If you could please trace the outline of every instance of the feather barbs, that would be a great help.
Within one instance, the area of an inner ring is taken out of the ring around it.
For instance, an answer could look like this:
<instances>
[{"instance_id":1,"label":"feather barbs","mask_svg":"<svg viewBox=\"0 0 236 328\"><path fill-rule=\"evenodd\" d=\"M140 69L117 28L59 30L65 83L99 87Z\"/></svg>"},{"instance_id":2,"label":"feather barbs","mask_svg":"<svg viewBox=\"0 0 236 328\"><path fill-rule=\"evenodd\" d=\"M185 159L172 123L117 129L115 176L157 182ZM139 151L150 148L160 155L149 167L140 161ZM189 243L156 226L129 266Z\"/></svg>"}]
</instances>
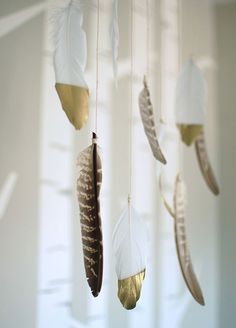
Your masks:
<instances>
[{"instance_id":1,"label":"feather barbs","mask_svg":"<svg viewBox=\"0 0 236 328\"><path fill-rule=\"evenodd\" d=\"M154 157L163 164L166 164L166 160L163 154L158 141L156 131L153 108L150 97L150 92L147 85L146 77L144 75L143 84L143 88L139 95L139 105L140 113L145 133L147 137L150 146Z\"/></svg>"},{"instance_id":2,"label":"feather barbs","mask_svg":"<svg viewBox=\"0 0 236 328\"><path fill-rule=\"evenodd\" d=\"M80 153L77 164L80 170L77 182L78 199L80 210L80 216L82 240L84 257L84 263L87 280L92 292L93 296L97 297L102 287L103 267L103 255L102 232L100 209L100 202L99 198L102 179L102 173L101 160L98 151L98 147L96 143L96 136L93 132L92 144Z\"/></svg>"}]
</instances>

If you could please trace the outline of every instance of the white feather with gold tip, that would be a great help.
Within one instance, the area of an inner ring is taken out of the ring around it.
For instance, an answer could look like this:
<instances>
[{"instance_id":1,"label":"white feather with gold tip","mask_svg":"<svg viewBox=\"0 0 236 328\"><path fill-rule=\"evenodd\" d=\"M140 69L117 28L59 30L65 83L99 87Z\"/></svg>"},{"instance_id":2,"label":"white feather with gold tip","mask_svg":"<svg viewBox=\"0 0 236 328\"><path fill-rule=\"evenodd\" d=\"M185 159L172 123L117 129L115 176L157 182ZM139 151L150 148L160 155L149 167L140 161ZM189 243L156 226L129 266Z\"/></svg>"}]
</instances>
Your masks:
<instances>
[{"instance_id":1,"label":"white feather with gold tip","mask_svg":"<svg viewBox=\"0 0 236 328\"><path fill-rule=\"evenodd\" d=\"M118 296L124 308L129 310L135 308L137 302L140 296L142 285L145 276L146 262L147 240L147 229L145 224L143 221L132 207L128 205L122 213L115 227L113 235L113 249L115 257L116 267L116 271L118 279Z\"/></svg>"},{"instance_id":2,"label":"white feather with gold tip","mask_svg":"<svg viewBox=\"0 0 236 328\"><path fill-rule=\"evenodd\" d=\"M56 10L53 18L54 20L54 41L55 45L54 58L54 66L56 81L56 89L61 102L62 107L71 123L73 124L76 129L81 129L88 119L88 109L89 93L87 85L85 81L84 75L87 59L87 47L86 34L82 27L83 21L83 14L82 9L84 5L84 1L75 0L71 0L67 5Z\"/></svg>"},{"instance_id":3,"label":"white feather with gold tip","mask_svg":"<svg viewBox=\"0 0 236 328\"><path fill-rule=\"evenodd\" d=\"M179 75L177 82L176 90L175 109L175 121L180 131L181 136L182 140L185 144L189 146L195 141L201 130L205 120L206 92L206 84L203 76L201 70L197 66L191 58L183 68Z\"/></svg>"}]
</instances>

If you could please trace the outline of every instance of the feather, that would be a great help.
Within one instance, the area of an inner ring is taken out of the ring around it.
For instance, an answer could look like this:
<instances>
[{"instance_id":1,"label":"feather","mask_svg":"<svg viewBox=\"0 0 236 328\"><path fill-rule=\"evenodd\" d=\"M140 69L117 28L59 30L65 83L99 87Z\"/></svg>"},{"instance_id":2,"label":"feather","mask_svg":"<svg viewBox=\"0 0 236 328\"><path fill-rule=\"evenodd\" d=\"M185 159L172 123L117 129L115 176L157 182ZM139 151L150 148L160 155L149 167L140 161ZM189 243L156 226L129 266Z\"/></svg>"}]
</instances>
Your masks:
<instances>
[{"instance_id":1,"label":"feather","mask_svg":"<svg viewBox=\"0 0 236 328\"><path fill-rule=\"evenodd\" d=\"M55 87L61 102L62 107L71 123L74 125L75 129L81 129L88 119L88 109L89 93L87 85L84 78L84 71L86 66L87 56L87 48L86 35L82 27L83 21L82 6L81 1L71 0L67 6L58 10L54 15L55 25L54 41L55 45L54 58L54 66L56 81Z\"/></svg>"},{"instance_id":2,"label":"feather","mask_svg":"<svg viewBox=\"0 0 236 328\"><path fill-rule=\"evenodd\" d=\"M118 57L119 39L119 33L118 14L118 0L113 0L112 9L112 19L110 25L110 33L112 50L113 70L115 81L117 86L118 65L117 64Z\"/></svg>"},{"instance_id":3,"label":"feather","mask_svg":"<svg viewBox=\"0 0 236 328\"><path fill-rule=\"evenodd\" d=\"M97 297L101 289L103 272L103 256L102 233L100 210L100 203L99 198L102 179L102 172L101 161L98 152L98 147L96 143L96 134L93 132L93 140L92 144L79 154L78 161L79 173L79 177L77 181L77 188L80 211L80 216L82 239L84 258L84 262L87 280L92 292L93 296Z\"/></svg>"},{"instance_id":4,"label":"feather","mask_svg":"<svg viewBox=\"0 0 236 328\"><path fill-rule=\"evenodd\" d=\"M208 186L212 192L216 195L218 195L220 191L216 180L211 166L208 157L206 148L205 141L204 131L202 130L200 134L197 138L195 142L195 148L198 161L202 174Z\"/></svg>"},{"instance_id":5,"label":"feather","mask_svg":"<svg viewBox=\"0 0 236 328\"><path fill-rule=\"evenodd\" d=\"M191 145L199 134L200 134L203 123L204 125L205 115L206 93L206 86L205 81L201 72L199 68L195 64L191 58L184 67L180 73L177 82L176 92L175 107L175 120L178 128L179 128L182 140L186 145Z\"/></svg>"},{"instance_id":6,"label":"feather","mask_svg":"<svg viewBox=\"0 0 236 328\"><path fill-rule=\"evenodd\" d=\"M118 296L123 306L128 310L134 308L140 296L143 281L145 277L146 261L146 251L147 237L146 226L143 221L138 215L134 209L129 205L122 213L115 227L113 235L113 248L116 264L116 271L118 279Z\"/></svg>"},{"instance_id":7,"label":"feather","mask_svg":"<svg viewBox=\"0 0 236 328\"><path fill-rule=\"evenodd\" d=\"M145 133L147 137L153 154L155 158L161 162L161 163L166 164L166 160L162 152L158 142L155 127L153 108L150 97L150 93L147 84L145 76L143 82L144 86L143 90L140 92L139 97L139 103L140 113Z\"/></svg>"},{"instance_id":8,"label":"feather","mask_svg":"<svg viewBox=\"0 0 236 328\"><path fill-rule=\"evenodd\" d=\"M185 219L185 207L184 203L185 197L184 188L184 184L180 175L177 175L175 184L174 201L174 208L175 218L174 222L175 230L175 238L178 257L183 276L187 286L192 295L197 302L202 305L206 305L205 304L202 292L193 268L188 247L187 242L186 236Z\"/></svg>"}]
</instances>

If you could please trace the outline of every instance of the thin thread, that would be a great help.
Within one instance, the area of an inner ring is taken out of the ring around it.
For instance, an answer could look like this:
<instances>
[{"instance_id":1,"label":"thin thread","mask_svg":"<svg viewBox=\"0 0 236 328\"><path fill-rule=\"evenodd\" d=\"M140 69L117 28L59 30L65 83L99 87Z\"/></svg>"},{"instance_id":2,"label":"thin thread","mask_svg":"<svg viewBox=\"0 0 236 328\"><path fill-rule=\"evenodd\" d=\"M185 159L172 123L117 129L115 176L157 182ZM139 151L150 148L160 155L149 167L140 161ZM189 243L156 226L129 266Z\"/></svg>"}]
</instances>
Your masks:
<instances>
[{"instance_id":1,"label":"thin thread","mask_svg":"<svg viewBox=\"0 0 236 328\"><path fill-rule=\"evenodd\" d=\"M149 50L150 52L149 45L150 47L149 41L150 25L150 21L149 4L149 0L146 0L146 76L148 81L149 75Z\"/></svg>"},{"instance_id":2,"label":"thin thread","mask_svg":"<svg viewBox=\"0 0 236 328\"><path fill-rule=\"evenodd\" d=\"M181 0L178 0L178 8L177 15L178 21L177 19L178 25L178 41L179 39L178 46L178 72L180 72L182 64L182 4ZM178 147L178 152L177 157L178 155L178 166L179 172L183 171L183 143L181 139L180 133L179 132Z\"/></svg>"},{"instance_id":3,"label":"thin thread","mask_svg":"<svg viewBox=\"0 0 236 328\"><path fill-rule=\"evenodd\" d=\"M98 96L99 78L99 35L100 17L100 0L97 0L97 34L96 51L96 97L95 114L95 131L97 135L98 117Z\"/></svg>"},{"instance_id":4,"label":"thin thread","mask_svg":"<svg viewBox=\"0 0 236 328\"><path fill-rule=\"evenodd\" d=\"M132 131L132 123L133 103L133 16L134 0L131 0L130 3L131 16L130 21L131 21L130 26L130 66L131 64L130 73L130 118L130 122L129 133L130 131L129 140L129 187L128 202L130 206L131 201L132 187Z\"/></svg>"}]
</instances>

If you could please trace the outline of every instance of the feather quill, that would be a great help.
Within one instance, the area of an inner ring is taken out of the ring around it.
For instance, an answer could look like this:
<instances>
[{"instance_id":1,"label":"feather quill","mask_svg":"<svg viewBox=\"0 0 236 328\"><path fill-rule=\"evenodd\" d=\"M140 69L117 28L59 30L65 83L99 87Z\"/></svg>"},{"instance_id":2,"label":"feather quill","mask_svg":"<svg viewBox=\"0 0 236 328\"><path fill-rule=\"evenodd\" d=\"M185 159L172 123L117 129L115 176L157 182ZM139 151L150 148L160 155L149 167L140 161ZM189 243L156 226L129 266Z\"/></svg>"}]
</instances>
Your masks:
<instances>
[{"instance_id":1,"label":"feather quill","mask_svg":"<svg viewBox=\"0 0 236 328\"><path fill-rule=\"evenodd\" d=\"M113 71L116 85L117 85L118 65L117 63L118 59L119 39L119 33L118 14L118 0L113 0L112 7L112 19L110 25L110 32L112 51Z\"/></svg>"},{"instance_id":2,"label":"feather quill","mask_svg":"<svg viewBox=\"0 0 236 328\"><path fill-rule=\"evenodd\" d=\"M218 195L220 191L216 180L211 166L208 158L205 141L204 131L202 130L200 134L197 138L195 142L195 148L198 161L201 171L206 183L212 192L216 195Z\"/></svg>"},{"instance_id":3,"label":"feather quill","mask_svg":"<svg viewBox=\"0 0 236 328\"><path fill-rule=\"evenodd\" d=\"M147 84L145 76L143 82L144 86L143 90L140 92L139 97L139 103L140 113L144 129L146 135L151 148L153 154L155 158L161 162L161 163L166 164L166 160L162 152L159 144L157 138L155 126L153 108L150 97L150 93Z\"/></svg>"},{"instance_id":4,"label":"feather quill","mask_svg":"<svg viewBox=\"0 0 236 328\"><path fill-rule=\"evenodd\" d=\"M178 128L179 128L182 140L188 146L192 144L200 133L205 120L206 91L206 86L205 81L201 72L199 68L195 64L191 58L183 68L179 75L177 82L176 90L175 109L175 120Z\"/></svg>"},{"instance_id":5,"label":"feather quill","mask_svg":"<svg viewBox=\"0 0 236 328\"><path fill-rule=\"evenodd\" d=\"M174 208L175 218L174 222L175 232L175 238L178 257L183 276L187 286L192 295L197 302L202 305L205 305L203 295L192 265L190 254L187 243L186 235L185 220L185 209L184 200L185 202L184 184L180 175L177 175L175 184L174 201Z\"/></svg>"},{"instance_id":6,"label":"feather quill","mask_svg":"<svg viewBox=\"0 0 236 328\"><path fill-rule=\"evenodd\" d=\"M129 205L122 213L115 227L113 235L113 248L116 264L116 271L118 279L118 296L125 309L134 309L138 300L139 300L143 281L145 277L146 261L146 251L147 237L146 226L143 221L138 215L134 209Z\"/></svg>"},{"instance_id":7,"label":"feather quill","mask_svg":"<svg viewBox=\"0 0 236 328\"><path fill-rule=\"evenodd\" d=\"M61 102L62 107L71 123L74 125L75 129L81 129L88 119L88 109L89 93L87 85L85 81L84 74L87 58L87 47L86 34L82 28L83 20L82 6L81 1L71 0L67 6L56 11L54 19L55 23L54 41L55 45L54 58L54 66L56 81L55 87Z\"/></svg>"},{"instance_id":8,"label":"feather quill","mask_svg":"<svg viewBox=\"0 0 236 328\"><path fill-rule=\"evenodd\" d=\"M79 154L78 161L77 163L80 171L77 183L77 188L80 211L80 218L81 228L85 270L88 283L94 297L98 296L102 286L103 266L103 256L102 233L100 210L100 203L99 198L102 179L102 171L101 162L98 151L98 147L96 143L96 134L93 132L93 140L92 144Z\"/></svg>"}]
</instances>

